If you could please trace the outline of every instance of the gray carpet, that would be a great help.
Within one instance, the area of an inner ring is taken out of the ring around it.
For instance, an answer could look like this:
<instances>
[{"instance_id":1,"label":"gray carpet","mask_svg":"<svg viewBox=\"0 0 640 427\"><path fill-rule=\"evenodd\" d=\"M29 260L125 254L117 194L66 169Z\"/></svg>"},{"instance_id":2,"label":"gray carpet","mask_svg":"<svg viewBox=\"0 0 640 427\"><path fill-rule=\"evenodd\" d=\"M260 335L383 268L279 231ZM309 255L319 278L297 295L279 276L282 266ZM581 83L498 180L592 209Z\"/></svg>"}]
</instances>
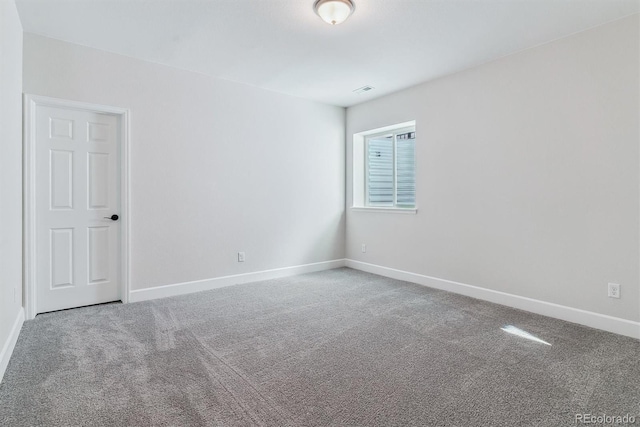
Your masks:
<instances>
[{"instance_id":1,"label":"gray carpet","mask_svg":"<svg viewBox=\"0 0 640 427\"><path fill-rule=\"evenodd\" d=\"M40 315L25 324L0 389L0 422L2 426L504 426L575 426L575 414L635 415L640 425L640 341L436 290L349 269L336 270L230 287L183 296L126 305L110 304ZM513 325L551 344L540 343L501 331L504 325Z\"/></svg>"}]
</instances>

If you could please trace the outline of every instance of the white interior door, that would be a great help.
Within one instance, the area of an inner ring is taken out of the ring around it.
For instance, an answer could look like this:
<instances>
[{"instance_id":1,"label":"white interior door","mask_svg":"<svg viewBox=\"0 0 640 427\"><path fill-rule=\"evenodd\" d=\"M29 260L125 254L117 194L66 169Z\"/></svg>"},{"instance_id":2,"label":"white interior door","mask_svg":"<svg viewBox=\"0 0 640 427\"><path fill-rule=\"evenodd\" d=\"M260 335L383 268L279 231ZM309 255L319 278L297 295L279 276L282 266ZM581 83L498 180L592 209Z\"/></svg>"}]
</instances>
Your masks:
<instances>
[{"instance_id":1,"label":"white interior door","mask_svg":"<svg viewBox=\"0 0 640 427\"><path fill-rule=\"evenodd\" d=\"M120 300L120 220L113 215L120 215L119 175L120 125L118 116L87 111L37 105L35 121L35 206L36 262L36 313Z\"/></svg>"}]
</instances>

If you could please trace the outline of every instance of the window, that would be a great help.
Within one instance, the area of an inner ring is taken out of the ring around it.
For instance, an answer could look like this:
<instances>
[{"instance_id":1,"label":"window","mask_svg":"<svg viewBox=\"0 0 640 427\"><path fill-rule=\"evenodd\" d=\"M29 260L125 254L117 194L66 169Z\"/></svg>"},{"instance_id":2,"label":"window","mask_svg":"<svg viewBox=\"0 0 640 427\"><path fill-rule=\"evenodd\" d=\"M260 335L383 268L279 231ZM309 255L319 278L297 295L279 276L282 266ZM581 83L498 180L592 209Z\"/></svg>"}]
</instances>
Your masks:
<instances>
[{"instance_id":1,"label":"window","mask_svg":"<svg viewBox=\"0 0 640 427\"><path fill-rule=\"evenodd\" d=\"M415 128L405 128L390 132L386 132L365 137L366 157L366 206L379 207L394 207L415 208Z\"/></svg>"},{"instance_id":2,"label":"window","mask_svg":"<svg viewBox=\"0 0 640 427\"><path fill-rule=\"evenodd\" d=\"M353 172L352 176L353 188L353 202L352 209L373 212L408 213L416 214L416 163L415 152L416 130L415 121L403 123L358 133L353 135Z\"/></svg>"}]
</instances>

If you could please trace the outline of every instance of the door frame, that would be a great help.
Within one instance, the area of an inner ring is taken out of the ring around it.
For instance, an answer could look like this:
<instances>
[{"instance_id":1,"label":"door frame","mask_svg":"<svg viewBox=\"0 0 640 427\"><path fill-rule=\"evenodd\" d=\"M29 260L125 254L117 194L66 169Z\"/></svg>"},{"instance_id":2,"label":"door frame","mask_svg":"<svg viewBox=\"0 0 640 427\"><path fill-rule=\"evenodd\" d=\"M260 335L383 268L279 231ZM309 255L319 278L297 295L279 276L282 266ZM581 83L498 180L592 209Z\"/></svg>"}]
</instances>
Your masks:
<instances>
[{"instance_id":1,"label":"door frame","mask_svg":"<svg viewBox=\"0 0 640 427\"><path fill-rule=\"evenodd\" d=\"M130 109L68 100L29 94L24 94L23 101L23 206L23 263L24 303L26 319L34 319L37 313L36 294L37 259L36 252L36 199L35 158L36 130L36 106L45 106L80 110L117 116L120 123L120 145L119 149L120 163L120 215L121 219L120 234L120 255L119 259L120 295L123 303L129 303L130 275L130 172L130 125L131 113Z\"/></svg>"}]
</instances>

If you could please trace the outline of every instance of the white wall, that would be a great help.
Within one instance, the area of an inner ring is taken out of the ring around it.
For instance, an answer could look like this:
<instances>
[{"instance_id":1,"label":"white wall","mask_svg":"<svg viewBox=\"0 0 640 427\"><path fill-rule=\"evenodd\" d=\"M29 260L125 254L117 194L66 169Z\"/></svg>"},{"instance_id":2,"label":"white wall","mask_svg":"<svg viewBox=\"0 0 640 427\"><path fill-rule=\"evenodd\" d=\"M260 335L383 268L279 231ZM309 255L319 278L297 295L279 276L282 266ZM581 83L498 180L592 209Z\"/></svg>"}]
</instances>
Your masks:
<instances>
[{"instance_id":1,"label":"white wall","mask_svg":"<svg viewBox=\"0 0 640 427\"><path fill-rule=\"evenodd\" d=\"M639 233L639 47L638 15L624 19L351 108L347 110L347 164L351 165L351 134L411 120L417 121L417 215L402 215L351 211L347 208L347 255L350 259L495 290L634 321L640 320ZM607 282L622 284L622 299L607 298ZM347 207L353 203L351 167L347 172ZM367 253L360 253L361 243L367 243Z\"/></svg>"},{"instance_id":2,"label":"white wall","mask_svg":"<svg viewBox=\"0 0 640 427\"><path fill-rule=\"evenodd\" d=\"M130 108L132 113L131 134L131 251L132 289L137 289L344 258L344 110L247 86L26 33L24 39L24 93ZM236 252L246 251L246 263L237 263Z\"/></svg>"},{"instance_id":3,"label":"white wall","mask_svg":"<svg viewBox=\"0 0 640 427\"><path fill-rule=\"evenodd\" d=\"M4 372L4 365L8 359L2 360L10 353L12 328L16 325L22 305L22 130L22 29L14 2L2 0L0 4L0 380Z\"/></svg>"}]
</instances>

